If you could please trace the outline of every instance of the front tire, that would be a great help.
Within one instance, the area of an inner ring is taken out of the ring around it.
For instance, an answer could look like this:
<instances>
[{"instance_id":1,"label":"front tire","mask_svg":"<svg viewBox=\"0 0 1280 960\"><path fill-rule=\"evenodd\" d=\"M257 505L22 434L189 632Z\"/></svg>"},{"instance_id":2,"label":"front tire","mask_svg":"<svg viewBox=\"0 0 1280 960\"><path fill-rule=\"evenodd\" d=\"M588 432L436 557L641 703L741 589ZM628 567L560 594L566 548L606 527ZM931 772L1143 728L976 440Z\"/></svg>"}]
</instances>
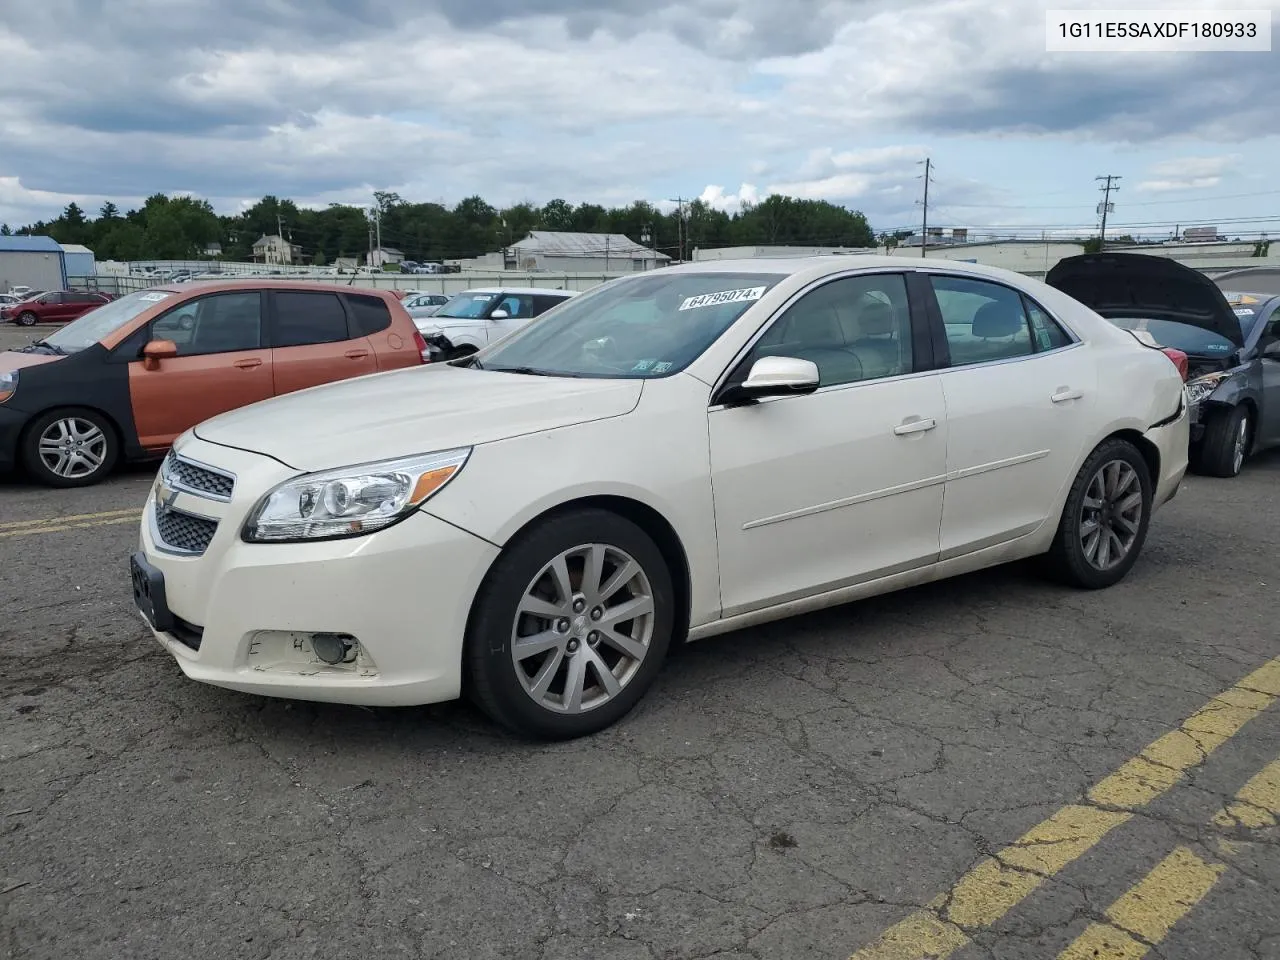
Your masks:
<instances>
[{"instance_id":1,"label":"front tire","mask_svg":"<svg viewBox=\"0 0 1280 960\"><path fill-rule=\"evenodd\" d=\"M1113 437L1099 445L1083 464L1069 492L1054 541L1047 557L1051 573L1059 580L1083 589L1099 589L1114 585L1125 577L1139 556L1148 530L1154 497L1153 484L1147 462L1132 443Z\"/></svg>"},{"instance_id":2,"label":"front tire","mask_svg":"<svg viewBox=\"0 0 1280 960\"><path fill-rule=\"evenodd\" d=\"M1193 451L1191 467L1198 473L1221 478L1232 478L1238 476L1248 455L1252 440L1253 422L1250 409L1242 403L1227 410L1216 412L1207 426L1202 440Z\"/></svg>"},{"instance_id":3,"label":"front tire","mask_svg":"<svg viewBox=\"0 0 1280 960\"><path fill-rule=\"evenodd\" d=\"M669 568L653 540L633 523L609 511L592 508L554 516L536 525L508 546L491 569L476 598L465 644L470 694L485 713L498 724L519 735L545 740L565 740L592 734L610 726L631 711L656 678L670 645L674 621L674 593Z\"/></svg>"},{"instance_id":4,"label":"front tire","mask_svg":"<svg viewBox=\"0 0 1280 960\"><path fill-rule=\"evenodd\" d=\"M47 412L36 418L25 432L22 443L22 460L29 474L45 485L64 488L89 486L98 483L110 473L118 460L120 447L115 428L103 415L91 410L76 408L65 408Z\"/></svg>"},{"instance_id":5,"label":"front tire","mask_svg":"<svg viewBox=\"0 0 1280 960\"><path fill-rule=\"evenodd\" d=\"M18 316L17 321L19 325L28 327L33 326L38 322L38 318L36 314L29 311L25 311Z\"/></svg>"}]
</instances>

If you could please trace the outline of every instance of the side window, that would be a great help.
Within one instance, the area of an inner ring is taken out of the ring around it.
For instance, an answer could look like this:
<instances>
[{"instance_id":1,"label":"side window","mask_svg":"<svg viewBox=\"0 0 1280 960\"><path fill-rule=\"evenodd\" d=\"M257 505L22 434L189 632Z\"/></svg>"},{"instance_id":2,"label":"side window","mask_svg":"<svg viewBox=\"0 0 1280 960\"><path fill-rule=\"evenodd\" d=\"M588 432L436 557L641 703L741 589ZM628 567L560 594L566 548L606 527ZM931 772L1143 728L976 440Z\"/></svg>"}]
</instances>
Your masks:
<instances>
[{"instance_id":1,"label":"side window","mask_svg":"<svg viewBox=\"0 0 1280 960\"><path fill-rule=\"evenodd\" d=\"M506 311L509 318L528 318L535 315L532 295L505 295L494 308L494 312L499 310Z\"/></svg>"},{"instance_id":2,"label":"side window","mask_svg":"<svg viewBox=\"0 0 1280 960\"><path fill-rule=\"evenodd\" d=\"M176 344L179 356L195 356L260 349L262 345L261 299L259 292L231 292L211 295L180 304L151 322L150 339L170 340Z\"/></svg>"},{"instance_id":3,"label":"side window","mask_svg":"<svg viewBox=\"0 0 1280 960\"><path fill-rule=\"evenodd\" d=\"M66 296L61 293L49 293L41 298L41 302L51 305L60 305L67 302Z\"/></svg>"},{"instance_id":4,"label":"side window","mask_svg":"<svg viewBox=\"0 0 1280 960\"><path fill-rule=\"evenodd\" d=\"M568 298L546 295L538 295L534 297L534 315L540 315L561 303Z\"/></svg>"},{"instance_id":5,"label":"side window","mask_svg":"<svg viewBox=\"0 0 1280 960\"><path fill-rule=\"evenodd\" d=\"M953 367L1028 356L1033 352L1028 320L1020 293L1002 285L985 281L959 277L931 276L931 282L944 324Z\"/></svg>"},{"instance_id":6,"label":"side window","mask_svg":"<svg viewBox=\"0 0 1280 960\"><path fill-rule=\"evenodd\" d=\"M346 313L342 303L336 294L317 292L278 291L274 294L275 308L275 322L272 341L274 348L339 342L349 338Z\"/></svg>"},{"instance_id":7,"label":"side window","mask_svg":"<svg viewBox=\"0 0 1280 960\"><path fill-rule=\"evenodd\" d=\"M1034 302L1024 296L1023 300L1030 323L1036 351L1041 352L1067 346L1073 341L1063 327Z\"/></svg>"},{"instance_id":8,"label":"side window","mask_svg":"<svg viewBox=\"0 0 1280 960\"><path fill-rule=\"evenodd\" d=\"M386 330L391 324L392 320L390 311L385 301L378 297L348 294L346 299L352 315L352 336L369 336Z\"/></svg>"},{"instance_id":9,"label":"side window","mask_svg":"<svg viewBox=\"0 0 1280 960\"><path fill-rule=\"evenodd\" d=\"M905 280L902 274L872 274L834 280L803 296L775 321L750 354L742 371L744 376L754 361L764 356L785 356L814 361L818 368L822 387L911 373L913 366L911 324Z\"/></svg>"}]
</instances>

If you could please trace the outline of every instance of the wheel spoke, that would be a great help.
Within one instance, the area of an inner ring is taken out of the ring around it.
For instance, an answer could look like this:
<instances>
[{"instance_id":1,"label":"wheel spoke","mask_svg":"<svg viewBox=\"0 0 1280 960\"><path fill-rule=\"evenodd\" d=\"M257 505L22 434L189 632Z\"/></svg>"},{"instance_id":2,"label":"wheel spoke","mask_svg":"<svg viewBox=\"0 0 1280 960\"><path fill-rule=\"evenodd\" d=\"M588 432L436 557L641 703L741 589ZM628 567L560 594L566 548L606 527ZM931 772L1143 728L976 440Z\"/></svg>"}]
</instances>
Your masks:
<instances>
[{"instance_id":1,"label":"wheel spoke","mask_svg":"<svg viewBox=\"0 0 1280 960\"><path fill-rule=\"evenodd\" d=\"M600 592L602 586L603 572L606 555L606 548L601 544L591 544L584 559L584 567L580 589L583 594L590 600L596 600L601 599Z\"/></svg>"},{"instance_id":2,"label":"wheel spoke","mask_svg":"<svg viewBox=\"0 0 1280 960\"><path fill-rule=\"evenodd\" d=\"M600 630L601 642L607 644L627 656L638 661L644 658L648 648L642 642L612 629Z\"/></svg>"},{"instance_id":3,"label":"wheel spoke","mask_svg":"<svg viewBox=\"0 0 1280 960\"><path fill-rule=\"evenodd\" d=\"M1082 540L1095 533L1099 527L1099 521L1095 518L1082 522L1080 526L1080 535Z\"/></svg>"},{"instance_id":4,"label":"wheel spoke","mask_svg":"<svg viewBox=\"0 0 1280 960\"><path fill-rule=\"evenodd\" d=\"M586 679L586 656L580 655L570 656L564 692L564 707L571 712L576 712L581 709Z\"/></svg>"},{"instance_id":5,"label":"wheel spoke","mask_svg":"<svg viewBox=\"0 0 1280 960\"><path fill-rule=\"evenodd\" d=\"M1114 547L1114 554L1116 562L1122 559L1128 549L1117 532L1113 529L1108 529L1108 536Z\"/></svg>"},{"instance_id":6,"label":"wheel spoke","mask_svg":"<svg viewBox=\"0 0 1280 960\"><path fill-rule=\"evenodd\" d=\"M530 685L530 693L536 701L540 701L544 698L565 656L563 650L557 648L547 659Z\"/></svg>"},{"instance_id":7,"label":"wheel spoke","mask_svg":"<svg viewBox=\"0 0 1280 960\"><path fill-rule=\"evenodd\" d=\"M1082 546L1085 557L1090 563L1095 563L1101 537L1101 533L1100 529L1095 527L1092 533L1088 536L1084 538Z\"/></svg>"},{"instance_id":8,"label":"wheel spoke","mask_svg":"<svg viewBox=\"0 0 1280 960\"><path fill-rule=\"evenodd\" d=\"M584 647L584 651L589 657L593 671L609 697L613 697L621 692L621 685L617 678L596 651Z\"/></svg>"},{"instance_id":9,"label":"wheel spoke","mask_svg":"<svg viewBox=\"0 0 1280 960\"><path fill-rule=\"evenodd\" d=\"M523 661L552 649L562 646L564 642L564 636L551 630L525 637L517 638L513 643L513 655L517 661Z\"/></svg>"},{"instance_id":10,"label":"wheel spoke","mask_svg":"<svg viewBox=\"0 0 1280 960\"><path fill-rule=\"evenodd\" d=\"M1104 569L1109 566L1110 560L1110 555L1111 533L1110 529L1104 527L1101 531L1099 539L1097 554L1097 565Z\"/></svg>"},{"instance_id":11,"label":"wheel spoke","mask_svg":"<svg viewBox=\"0 0 1280 960\"><path fill-rule=\"evenodd\" d=\"M647 596L638 596L613 607L607 607L603 617L599 622L598 626L605 629L612 629L618 624L653 612L654 607L652 598Z\"/></svg>"},{"instance_id":12,"label":"wheel spoke","mask_svg":"<svg viewBox=\"0 0 1280 960\"><path fill-rule=\"evenodd\" d=\"M566 604L570 602L574 593L567 566L566 557L562 554L555 559L550 566L549 570L555 582L557 591L561 602Z\"/></svg>"},{"instance_id":13,"label":"wheel spoke","mask_svg":"<svg viewBox=\"0 0 1280 960\"><path fill-rule=\"evenodd\" d=\"M1128 515L1136 510L1140 512L1143 499L1142 493L1139 491L1127 497L1117 505L1117 511L1121 514Z\"/></svg>"},{"instance_id":14,"label":"wheel spoke","mask_svg":"<svg viewBox=\"0 0 1280 960\"><path fill-rule=\"evenodd\" d=\"M628 557L626 561L617 569L600 591L598 599L602 602L606 602L641 571L639 566Z\"/></svg>"},{"instance_id":15,"label":"wheel spoke","mask_svg":"<svg viewBox=\"0 0 1280 960\"><path fill-rule=\"evenodd\" d=\"M1126 492L1133 484L1137 480L1136 472L1127 466L1117 467L1119 478L1115 488L1111 495L1113 502Z\"/></svg>"},{"instance_id":16,"label":"wheel spoke","mask_svg":"<svg viewBox=\"0 0 1280 960\"><path fill-rule=\"evenodd\" d=\"M547 619L553 619L565 615L565 607L545 600L531 594L525 594L518 605L518 613L530 615Z\"/></svg>"},{"instance_id":17,"label":"wheel spoke","mask_svg":"<svg viewBox=\"0 0 1280 960\"><path fill-rule=\"evenodd\" d=\"M97 469L103 463L103 456L91 449L85 449L81 454L82 459L93 469Z\"/></svg>"}]
</instances>

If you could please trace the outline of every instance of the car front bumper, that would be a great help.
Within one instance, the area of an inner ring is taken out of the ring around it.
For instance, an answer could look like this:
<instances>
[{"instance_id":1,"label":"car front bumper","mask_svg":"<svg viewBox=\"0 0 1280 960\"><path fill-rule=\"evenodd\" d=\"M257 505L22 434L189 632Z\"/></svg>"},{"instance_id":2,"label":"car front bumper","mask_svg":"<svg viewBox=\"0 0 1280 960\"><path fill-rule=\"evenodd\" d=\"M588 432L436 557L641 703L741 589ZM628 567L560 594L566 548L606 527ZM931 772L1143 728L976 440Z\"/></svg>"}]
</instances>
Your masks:
<instances>
[{"instance_id":1,"label":"car front bumper","mask_svg":"<svg viewBox=\"0 0 1280 960\"><path fill-rule=\"evenodd\" d=\"M498 551L494 545L420 511L383 530L358 538L294 544L250 544L239 539L240 528L259 496L273 485L295 474L270 459L197 441L184 445L182 453L239 474L231 503L217 504L180 492L170 506L193 513L218 514L218 527L205 551L197 556L175 554L160 539L155 488L143 511L138 559L159 578L161 602L170 617L147 625L189 678L240 692L306 700L382 706L417 705L454 699L460 695L463 638L473 596ZM351 661L330 665L317 656L311 641L313 634L343 634L358 642Z\"/></svg>"}]
</instances>

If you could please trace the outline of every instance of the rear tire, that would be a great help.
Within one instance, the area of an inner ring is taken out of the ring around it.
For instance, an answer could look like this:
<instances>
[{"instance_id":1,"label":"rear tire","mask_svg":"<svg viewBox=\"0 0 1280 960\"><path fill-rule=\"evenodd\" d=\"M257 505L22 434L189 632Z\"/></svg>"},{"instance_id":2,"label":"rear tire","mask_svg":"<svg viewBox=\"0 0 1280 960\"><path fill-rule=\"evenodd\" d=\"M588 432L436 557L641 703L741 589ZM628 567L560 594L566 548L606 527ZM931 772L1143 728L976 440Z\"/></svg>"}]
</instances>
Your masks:
<instances>
[{"instance_id":1,"label":"rear tire","mask_svg":"<svg viewBox=\"0 0 1280 960\"><path fill-rule=\"evenodd\" d=\"M1249 453L1253 437L1253 418L1247 405L1240 404L1226 410L1215 411L1205 430L1202 441L1192 449L1191 466L1196 473L1214 477L1227 478L1238 476Z\"/></svg>"},{"instance_id":2,"label":"rear tire","mask_svg":"<svg viewBox=\"0 0 1280 960\"><path fill-rule=\"evenodd\" d=\"M24 467L33 478L48 486L66 488L90 486L103 480L114 468L119 457L120 442L113 424L103 415L95 411L81 408L62 408L39 415L25 431L21 443L21 456Z\"/></svg>"},{"instance_id":3,"label":"rear tire","mask_svg":"<svg viewBox=\"0 0 1280 960\"><path fill-rule=\"evenodd\" d=\"M475 600L464 647L470 697L494 721L517 735L544 740L568 740L603 730L629 713L656 679L670 645L674 621L674 592L669 570L655 542L635 524L611 512L593 508L557 515L537 524L508 545L487 576Z\"/></svg>"},{"instance_id":4,"label":"rear tire","mask_svg":"<svg viewBox=\"0 0 1280 960\"><path fill-rule=\"evenodd\" d=\"M25 311L18 316L17 321L19 325L28 327L36 325L38 318L36 314L29 311Z\"/></svg>"},{"instance_id":5,"label":"rear tire","mask_svg":"<svg viewBox=\"0 0 1280 960\"><path fill-rule=\"evenodd\" d=\"M1085 461L1070 489L1053 544L1046 557L1050 573L1058 580L1083 589L1100 589L1114 585L1124 578L1137 560L1145 541L1151 516L1154 493L1149 467L1138 449L1126 440L1111 438L1099 445Z\"/></svg>"}]
</instances>

